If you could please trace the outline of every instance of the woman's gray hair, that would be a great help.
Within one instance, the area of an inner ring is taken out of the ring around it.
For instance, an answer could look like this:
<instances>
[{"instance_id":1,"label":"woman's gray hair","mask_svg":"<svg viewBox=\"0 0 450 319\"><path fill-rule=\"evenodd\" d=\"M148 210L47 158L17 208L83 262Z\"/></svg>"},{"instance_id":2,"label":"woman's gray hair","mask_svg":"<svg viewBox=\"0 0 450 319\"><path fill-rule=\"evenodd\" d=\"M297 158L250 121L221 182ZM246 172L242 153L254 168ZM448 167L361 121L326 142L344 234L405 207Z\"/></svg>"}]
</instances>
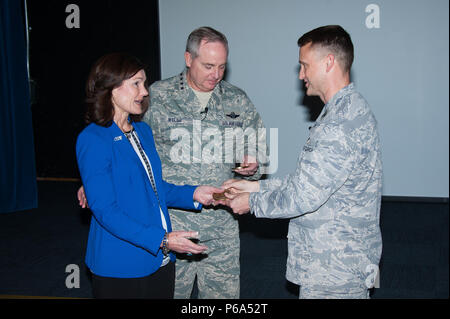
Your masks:
<instances>
[{"instance_id":1,"label":"woman's gray hair","mask_svg":"<svg viewBox=\"0 0 450 319\"><path fill-rule=\"evenodd\" d=\"M222 43L225 47L228 55L228 42L226 37L220 32L210 27L205 26L194 30L190 34L187 41L186 48L186 52L190 53L193 59L197 57L199 48L201 41L205 40L206 43L213 42L218 42Z\"/></svg>"}]
</instances>

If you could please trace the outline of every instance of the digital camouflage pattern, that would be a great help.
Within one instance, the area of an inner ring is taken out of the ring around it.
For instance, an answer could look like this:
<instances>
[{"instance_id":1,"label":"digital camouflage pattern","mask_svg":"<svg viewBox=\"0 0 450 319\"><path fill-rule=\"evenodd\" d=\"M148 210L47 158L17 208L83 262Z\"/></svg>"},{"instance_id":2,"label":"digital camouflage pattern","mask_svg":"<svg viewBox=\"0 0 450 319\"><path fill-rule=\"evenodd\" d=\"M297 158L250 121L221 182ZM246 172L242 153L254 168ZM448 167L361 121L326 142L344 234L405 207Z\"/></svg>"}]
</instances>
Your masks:
<instances>
[{"instance_id":1,"label":"digital camouflage pattern","mask_svg":"<svg viewBox=\"0 0 450 319\"><path fill-rule=\"evenodd\" d=\"M299 156L295 172L282 179L272 179L260 182L260 192L251 194L249 202L252 211L257 217L280 218L292 218L289 225L288 240L289 249L286 278L290 281L301 285L300 297L311 298L368 297L367 289L372 287L377 272L382 249L381 234L379 224L382 183L382 166L379 136L377 130L377 122L366 101L355 89L352 83L340 91L327 103L318 119L310 129L309 137Z\"/></svg>"},{"instance_id":2,"label":"digital camouflage pattern","mask_svg":"<svg viewBox=\"0 0 450 319\"><path fill-rule=\"evenodd\" d=\"M243 91L222 80L215 88L207 105L207 110L202 108L198 99L193 90L187 84L186 71L174 77L156 82L150 88L150 108L143 118L151 127L153 131L157 150L161 159L164 179L168 182L179 185L187 184L220 186L226 179L237 178L232 170L235 166L235 162L240 162L247 148L250 155L255 155L255 133L258 128L264 128L263 123L254 106ZM198 231L200 239L208 247L207 256L178 256L176 270L175 298L189 298L196 274L198 276L199 298L239 298L239 276L240 272L239 259L239 231L237 219L228 211L223 209L203 208L201 213L171 209L170 213L173 230L181 230ZM247 131L249 137L245 143L233 143L233 136L230 132L245 132L247 128L254 128ZM258 173L250 178L257 179L262 174ZM241 153L236 156L236 151Z\"/></svg>"}]
</instances>

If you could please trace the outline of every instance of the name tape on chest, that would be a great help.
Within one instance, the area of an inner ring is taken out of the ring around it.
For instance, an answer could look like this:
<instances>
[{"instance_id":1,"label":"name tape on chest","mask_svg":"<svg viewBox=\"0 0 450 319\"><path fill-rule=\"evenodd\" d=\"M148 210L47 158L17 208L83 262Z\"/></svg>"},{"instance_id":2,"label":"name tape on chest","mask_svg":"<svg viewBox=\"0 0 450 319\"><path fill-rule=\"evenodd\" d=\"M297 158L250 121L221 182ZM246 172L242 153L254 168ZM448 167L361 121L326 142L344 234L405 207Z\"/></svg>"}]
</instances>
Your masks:
<instances>
[{"instance_id":1,"label":"name tape on chest","mask_svg":"<svg viewBox=\"0 0 450 319\"><path fill-rule=\"evenodd\" d=\"M243 128L244 123L242 122L244 121L230 120L217 120L216 122L219 126L224 127L238 127ZM170 124L187 124L192 125L193 121L195 121L195 120L191 118L171 117L167 117L167 123ZM207 122L211 123L211 120Z\"/></svg>"}]
</instances>

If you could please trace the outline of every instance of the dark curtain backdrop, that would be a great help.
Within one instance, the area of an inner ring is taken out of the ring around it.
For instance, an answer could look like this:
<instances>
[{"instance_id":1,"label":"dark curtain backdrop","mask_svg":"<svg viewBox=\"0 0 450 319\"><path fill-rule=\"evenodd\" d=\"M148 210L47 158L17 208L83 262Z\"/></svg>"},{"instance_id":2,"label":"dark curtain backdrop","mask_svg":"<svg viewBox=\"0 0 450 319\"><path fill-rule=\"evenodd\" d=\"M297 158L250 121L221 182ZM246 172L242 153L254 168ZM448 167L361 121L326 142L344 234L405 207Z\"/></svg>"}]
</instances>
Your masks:
<instances>
[{"instance_id":1,"label":"dark curtain backdrop","mask_svg":"<svg viewBox=\"0 0 450 319\"><path fill-rule=\"evenodd\" d=\"M26 40L22 1L14 0L0 0L0 188L0 213L10 212L35 208L37 207L37 191L33 134L27 69L26 46Z\"/></svg>"},{"instance_id":2,"label":"dark curtain backdrop","mask_svg":"<svg viewBox=\"0 0 450 319\"><path fill-rule=\"evenodd\" d=\"M148 65L147 77L150 84L160 79L160 59L158 17L158 0L130 0L126 1L106 0L27 0L27 5L29 28L29 51L34 137L36 153L36 169L38 180L42 178L54 178L63 179L79 177L75 151L76 137L86 125L84 120L85 106L85 87L90 68L99 57L107 53L121 51L135 55ZM71 28L66 24L71 15L70 6L78 6L79 26Z\"/></svg>"}]
</instances>

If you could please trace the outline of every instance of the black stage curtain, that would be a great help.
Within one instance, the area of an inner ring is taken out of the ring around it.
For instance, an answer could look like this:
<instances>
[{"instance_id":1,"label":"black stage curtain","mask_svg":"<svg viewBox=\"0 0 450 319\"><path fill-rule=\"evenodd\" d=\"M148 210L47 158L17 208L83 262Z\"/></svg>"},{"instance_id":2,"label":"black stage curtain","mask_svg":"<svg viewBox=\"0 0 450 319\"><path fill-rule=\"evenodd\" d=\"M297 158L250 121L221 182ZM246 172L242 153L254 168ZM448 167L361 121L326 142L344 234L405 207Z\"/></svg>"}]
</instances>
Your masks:
<instances>
[{"instance_id":1,"label":"black stage curtain","mask_svg":"<svg viewBox=\"0 0 450 319\"><path fill-rule=\"evenodd\" d=\"M127 52L137 57L148 65L147 78L150 84L160 79L160 65L158 0L141 1L137 0L122 1L110 0L26 0L29 25L29 53L32 100L33 123L36 153L36 168L38 179L68 179L79 178L75 149L76 139L79 133L86 125L84 120L85 106L85 87L90 68L97 59L105 54L113 52Z\"/></svg>"},{"instance_id":2,"label":"black stage curtain","mask_svg":"<svg viewBox=\"0 0 450 319\"><path fill-rule=\"evenodd\" d=\"M37 207L37 191L33 133L27 66L26 39L22 2L15 0L0 0L0 139L0 213L11 212L35 208Z\"/></svg>"}]
</instances>

